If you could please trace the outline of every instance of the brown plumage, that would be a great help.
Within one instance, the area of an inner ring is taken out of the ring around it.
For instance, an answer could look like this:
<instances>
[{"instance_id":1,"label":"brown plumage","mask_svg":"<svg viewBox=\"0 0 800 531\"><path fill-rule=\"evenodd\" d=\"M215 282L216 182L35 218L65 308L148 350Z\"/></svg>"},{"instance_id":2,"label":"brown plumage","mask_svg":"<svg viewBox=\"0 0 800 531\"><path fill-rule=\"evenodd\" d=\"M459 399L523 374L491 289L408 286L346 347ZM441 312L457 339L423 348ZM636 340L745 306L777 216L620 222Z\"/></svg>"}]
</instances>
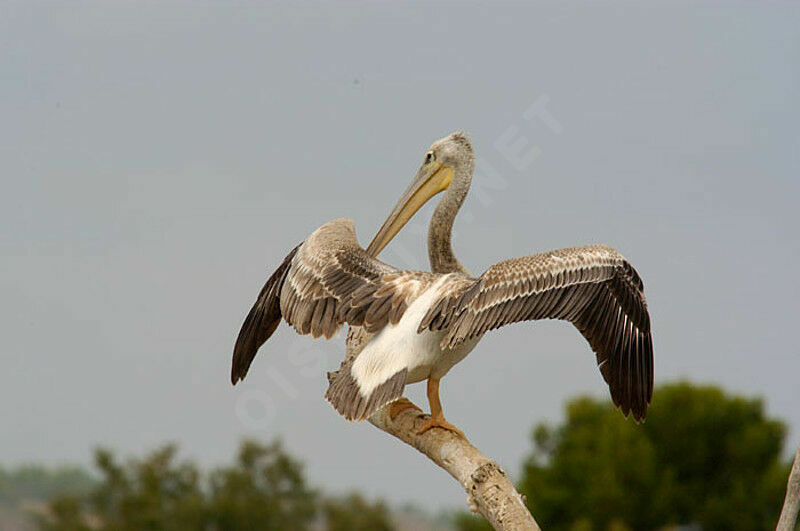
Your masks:
<instances>
[{"instance_id":1,"label":"brown plumage","mask_svg":"<svg viewBox=\"0 0 800 531\"><path fill-rule=\"evenodd\" d=\"M632 412L636 420L643 419L653 391L653 364L649 317L641 279L631 265L616 250L602 244L554 251L508 260L495 264L477 279L462 273L449 273L441 293L420 322L417 332L443 330L442 348L450 348L504 325L527 320L560 319L572 322L589 341L615 404L626 414ZM331 338L344 322L373 333L390 324L397 324L408 306L443 274L398 270L370 256L358 244L351 220L336 220L320 228L305 242L293 250L267 282L242 327L234 350L232 382L243 379L259 347L270 337L282 316L298 333ZM352 419L362 404L364 415L398 396L397 380L377 391L375 397L356 397L357 390L344 391L354 381L348 371L345 377L333 383L326 396L340 413Z\"/></svg>"},{"instance_id":2,"label":"brown plumage","mask_svg":"<svg viewBox=\"0 0 800 531\"><path fill-rule=\"evenodd\" d=\"M643 420L652 395L653 381L652 343L649 317L641 279L631 265L611 247L599 245L565 249L508 260L495 264L476 280L456 286L434 304L422 320L418 330L446 331L442 346L452 347L465 340L479 337L489 330L520 321L546 319L561 319L573 323L589 342L597 357L597 363L605 380L609 385L614 402L626 415L631 411L636 420Z\"/></svg>"},{"instance_id":3,"label":"brown plumage","mask_svg":"<svg viewBox=\"0 0 800 531\"><path fill-rule=\"evenodd\" d=\"M350 420L367 419L376 409L401 396L405 384L428 379L432 416L422 429L434 427L456 430L444 420L438 396L439 380L457 363L466 356L487 331L515 322L555 318L573 323L589 342L615 404L638 421L644 419L653 392L653 350L649 318L642 280L634 269L615 249L601 244L570 248L501 261L476 278L456 259L451 246L452 224L469 190L474 166L474 153L466 136L457 133L433 143L416 177L365 251L358 243L352 220L341 219L327 223L292 251L268 280L242 326L234 350L231 378L234 383L244 378L259 347L271 336L282 316L298 333L331 338L343 323L351 325L347 357L338 371L329 374L330 384L326 397L338 412ZM427 239L432 272L399 270L375 258L425 201L444 190L445 194L433 213Z\"/></svg>"},{"instance_id":4,"label":"brown plumage","mask_svg":"<svg viewBox=\"0 0 800 531\"><path fill-rule=\"evenodd\" d=\"M259 348L273 333L282 317L300 334L331 338L343 323L365 328L369 332L380 330L389 323L396 324L407 307L435 277L433 273L401 271L369 256L358 243L352 219L338 219L323 225L304 242L289 253L280 266L265 284L242 326L234 348L231 379L234 384L244 378Z\"/></svg>"}]
</instances>

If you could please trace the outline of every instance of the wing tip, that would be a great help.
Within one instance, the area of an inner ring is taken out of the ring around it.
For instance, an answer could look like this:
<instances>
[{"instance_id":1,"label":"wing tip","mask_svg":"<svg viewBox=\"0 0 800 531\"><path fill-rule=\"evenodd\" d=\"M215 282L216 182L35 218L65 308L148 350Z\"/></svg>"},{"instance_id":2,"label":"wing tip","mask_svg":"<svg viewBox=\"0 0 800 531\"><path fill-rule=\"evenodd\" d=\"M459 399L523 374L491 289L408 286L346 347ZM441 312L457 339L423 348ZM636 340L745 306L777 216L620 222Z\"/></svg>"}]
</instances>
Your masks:
<instances>
[{"instance_id":1,"label":"wing tip","mask_svg":"<svg viewBox=\"0 0 800 531\"><path fill-rule=\"evenodd\" d=\"M649 331L641 341L636 341L633 346L629 345L621 351L616 351L606 356L598 355L600 359L598 366L604 379L608 384L613 403L627 419L630 415L636 423L640 424L645 421L648 408L652 401L654 380L652 342ZM619 362L624 358L633 358L634 367L627 367Z\"/></svg>"},{"instance_id":2,"label":"wing tip","mask_svg":"<svg viewBox=\"0 0 800 531\"><path fill-rule=\"evenodd\" d=\"M256 354L249 355L243 352L243 346L237 342L237 344L234 350L233 358L231 367L230 378L231 384L234 386L245 378L249 370L250 363L246 360L252 360Z\"/></svg>"},{"instance_id":3,"label":"wing tip","mask_svg":"<svg viewBox=\"0 0 800 531\"><path fill-rule=\"evenodd\" d=\"M292 261L302 243L292 249L280 265L272 274L266 282L245 319L241 327L234 346L231 370L231 382L233 386L244 379L255 356L260 346L270 338L277 328L283 316L280 307L280 296L283 283Z\"/></svg>"}]
</instances>

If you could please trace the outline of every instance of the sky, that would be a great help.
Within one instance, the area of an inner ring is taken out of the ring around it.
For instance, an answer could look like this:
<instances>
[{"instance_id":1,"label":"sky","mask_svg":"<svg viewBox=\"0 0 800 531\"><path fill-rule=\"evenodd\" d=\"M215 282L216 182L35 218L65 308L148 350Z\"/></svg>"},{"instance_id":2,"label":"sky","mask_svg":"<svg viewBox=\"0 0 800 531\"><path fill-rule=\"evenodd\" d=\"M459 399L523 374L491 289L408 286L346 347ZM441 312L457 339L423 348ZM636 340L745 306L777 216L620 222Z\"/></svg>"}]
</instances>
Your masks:
<instances>
[{"instance_id":1,"label":"sky","mask_svg":"<svg viewBox=\"0 0 800 531\"><path fill-rule=\"evenodd\" d=\"M800 243L800 11L791 2L681 2L437 3L421 3L93 2L9 2L0 4L0 332L4 341L0 354L0 463L90 463L92 447L106 445L125 455L139 455L169 440L180 443L183 455L210 467L230 461L241 438L280 439L305 465L310 482L332 492L360 490L396 503L412 502L427 508L462 508L465 495L455 481L416 452L369 425L347 423L325 402L326 371L336 368L344 353L343 335L328 342L298 336L284 324L262 349L245 381L233 388L229 380L231 350L240 325L266 278L290 250L321 224L339 217L351 217L365 246L412 178L431 142L457 129L470 133L478 158L473 190L455 224L454 248L461 261L476 275L500 259L593 242L613 245L631 261L644 279L653 326L656 383L685 379L764 399L767 412L788 422L787 452L800 441L800 349L797 343ZM551 321L518 324L487 335L473 352L441 381L444 415L514 476L531 447L530 432L536 422L560 422L566 399L581 394L609 396L587 344L571 324ZM380 256L397 267L427 269L426 235L432 200ZM406 389L413 401L424 405L424 383Z\"/></svg>"}]
</instances>

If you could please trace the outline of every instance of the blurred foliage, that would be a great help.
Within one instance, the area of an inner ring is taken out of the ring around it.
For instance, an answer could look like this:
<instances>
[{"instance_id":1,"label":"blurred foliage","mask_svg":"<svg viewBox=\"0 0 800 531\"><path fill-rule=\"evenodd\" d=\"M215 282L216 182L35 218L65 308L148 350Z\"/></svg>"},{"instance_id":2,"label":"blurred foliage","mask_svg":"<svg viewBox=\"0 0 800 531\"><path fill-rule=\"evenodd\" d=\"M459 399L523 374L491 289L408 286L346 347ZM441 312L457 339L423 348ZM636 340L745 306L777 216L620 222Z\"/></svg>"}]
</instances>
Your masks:
<instances>
[{"instance_id":1,"label":"blurred foliage","mask_svg":"<svg viewBox=\"0 0 800 531\"><path fill-rule=\"evenodd\" d=\"M454 515L453 520L454 526L460 531L492 531L492 526L482 516L467 512L459 511Z\"/></svg>"},{"instance_id":2,"label":"blurred foliage","mask_svg":"<svg viewBox=\"0 0 800 531\"><path fill-rule=\"evenodd\" d=\"M619 531L687 526L707 530L750 530L775 529L790 465L781 461L785 425L766 416L762 401L730 395L715 387L679 383L658 387L646 422L640 425L624 417L609 402L583 397L568 402L565 421L557 426L538 424L532 432L532 450L524 464L519 487L543 529ZM56 531L120 530L210 531L248 529L285 530L392 530L392 513L381 501L370 502L357 493L331 498L308 486L302 465L277 442L267 445L245 440L232 464L204 474L194 463L179 459L175 445L167 445L141 458L120 462L110 450L98 449L95 453L96 478L77 468L51 470L35 466L0 471L0 506L32 500L49 500L46 511L41 511L37 521L42 529ZM460 512L453 522L462 531L490 530L483 518Z\"/></svg>"},{"instance_id":3,"label":"blurred foliage","mask_svg":"<svg viewBox=\"0 0 800 531\"><path fill-rule=\"evenodd\" d=\"M346 531L355 529L360 530L391 531L393 527L387 507L380 501L373 504L368 503L358 492L342 498L333 498L325 500L323 504L323 510L329 531Z\"/></svg>"},{"instance_id":4,"label":"blurred foliage","mask_svg":"<svg viewBox=\"0 0 800 531\"><path fill-rule=\"evenodd\" d=\"M316 512L316 493L310 490L306 484L301 465L286 454L277 442L267 447L246 440L241 446L236 467L216 470L212 475L210 505L214 527L220 529L303 529L313 522Z\"/></svg>"},{"instance_id":5,"label":"blurred foliage","mask_svg":"<svg viewBox=\"0 0 800 531\"><path fill-rule=\"evenodd\" d=\"M50 501L48 514L38 520L43 530L59 531L114 530L124 531L143 530L181 531L186 530L296 530L313 529L392 530L389 512L382 502L371 503L354 494L340 499L333 498L325 499L307 485L301 464L286 453L279 443L264 445L246 440L241 446L233 466L219 468L204 476L192 462L177 460L177 448L173 445L164 446L141 459L133 459L122 465L109 450L100 449L95 452L95 464L102 478L86 495L60 495Z\"/></svg>"},{"instance_id":6,"label":"blurred foliage","mask_svg":"<svg viewBox=\"0 0 800 531\"><path fill-rule=\"evenodd\" d=\"M533 431L533 449L524 466L520 488L538 522L544 529L567 530L653 529L692 524L706 530L749 530L774 529L781 508L789 467L780 460L786 427L780 422L766 417L762 400L729 395L716 387L678 383L658 387L645 423L638 425L624 417L608 402L583 397L568 403L565 423L557 427L540 424ZM460 530L490 529L480 520L463 513L456 518Z\"/></svg>"},{"instance_id":7,"label":"blurred foliage","mask_svg":"<svg viewBox=\"0 0 800 531\"><path fill-rule=\"evenodd\" d=\"M87 493L92 486L94 482L92 477L79 467L62 467L50 469L40 465L27 465L10 470L0 467L0 503L7 504L15 504L24 500L45 500L66 493Z\"/></svg>"}]
</instances>

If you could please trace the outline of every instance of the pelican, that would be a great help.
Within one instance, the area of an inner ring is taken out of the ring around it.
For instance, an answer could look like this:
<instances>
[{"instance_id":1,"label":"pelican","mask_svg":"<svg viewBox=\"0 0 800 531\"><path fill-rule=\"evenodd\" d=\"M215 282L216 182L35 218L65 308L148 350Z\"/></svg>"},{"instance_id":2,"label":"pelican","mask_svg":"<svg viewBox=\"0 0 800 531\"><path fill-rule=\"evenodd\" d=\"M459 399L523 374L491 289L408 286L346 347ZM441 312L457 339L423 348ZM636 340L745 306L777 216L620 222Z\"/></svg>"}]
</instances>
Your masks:
<instances>
[{"instance_id":1,"label":"pelican","mask_svg":"<svg viewBox=\"0 0 800 531\"><path fill-rule=\"evenodd\" d=\"M405 385L426 380L431 413L420 429L420 433L436 427L462 434L445 419L439 397L440 380L471 352L486 332L514 322L558 318L572 323L588 341L615 405L638 422L644 420L653 389L653 360L650 321L641 278L627 260L609 245L592 245L562 249L498 262L475 277L454 256L451 241L453 222L468 193L474 172L474 151L466 135L456 132L431 144L416 175L365 251L358 243L352 219L338 219L325 224L292 250L266 283L245 320L234 348L231 376L233 385L244 378L260 346L272 335L282 318L300 334L331 338L344 323L367 343L358 355L344 361L339 371L333 373L326 397L338 413L352 421L362 420L389 403L391 417L414 404L400 399ZM444 191L429 224L428 247L431 272L398 269L377 259L380 252L428 200Z\"/></svg>"}]
</instances>

